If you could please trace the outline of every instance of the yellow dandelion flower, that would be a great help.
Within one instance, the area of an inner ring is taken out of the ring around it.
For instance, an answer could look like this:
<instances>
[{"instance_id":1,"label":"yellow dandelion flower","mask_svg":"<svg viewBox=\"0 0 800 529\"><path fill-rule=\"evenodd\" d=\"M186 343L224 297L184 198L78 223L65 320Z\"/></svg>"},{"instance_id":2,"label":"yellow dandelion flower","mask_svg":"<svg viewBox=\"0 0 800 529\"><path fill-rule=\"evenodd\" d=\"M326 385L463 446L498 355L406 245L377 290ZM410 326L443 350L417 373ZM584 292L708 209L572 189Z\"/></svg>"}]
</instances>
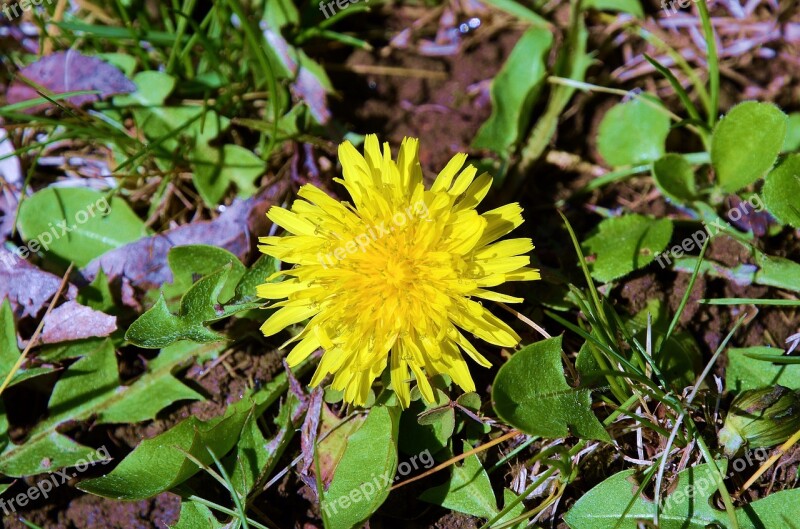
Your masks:
<instances>
[{"instance_id":1,"label":"yellow dandelion flower","mask_svg":"<svg viewBox=\"0 0 800 529\"><path fill-rule=\"evenodd\" d=\"M521 206L514 203L480 214L475 209L489 191L493 178L465 165L466 154L456 154L441 172L430 189L426 191L418 156L418 139L405 138L396 162L387 143L382 152L376 135L367 135L363 157L349 141L338 147L344 179L335 179L348 190L353 204L336 201L313 185L302 186L290 210L272 206L266 216L291 235L260 238L262 252L294 266L271 277L286 276L283 282L260 284L258 296L280 301L274 305L279 308L260 328L267 337L291 325L310 319L304 329L288 343L297 342L286 359L293 367L320 347L325 351L310 384L316 386L329 374L333 375L332 388L343 392L345 401L363 406L373 382L389 365L392 386L404 408L409 405L411 370L425 400L432 403L435 395L427 377L445 373L466 392L476 390L462 351L482 367L491 366L463 334L463 330L497 346L511 347L518 344L520 337L475 298L517 303L523 300L487 290L504 282L539 279L538 271L530 268L527 254L534 246L529 238L496 241L523 223Z\"/></svg>"}]
</instances>

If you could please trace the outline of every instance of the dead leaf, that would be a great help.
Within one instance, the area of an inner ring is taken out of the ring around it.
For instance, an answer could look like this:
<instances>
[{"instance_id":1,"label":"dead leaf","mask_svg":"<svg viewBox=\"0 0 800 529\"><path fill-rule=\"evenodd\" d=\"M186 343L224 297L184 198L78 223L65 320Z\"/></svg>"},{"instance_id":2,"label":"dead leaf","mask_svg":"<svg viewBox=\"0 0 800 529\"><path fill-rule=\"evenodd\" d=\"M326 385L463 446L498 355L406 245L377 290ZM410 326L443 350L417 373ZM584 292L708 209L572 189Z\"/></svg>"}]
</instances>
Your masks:
<instances>
[{"instance_id":1,"label":"dead leaf","mask_svg":"<svg viewBox=\"0 0 800 529\"><path fill-rule=\"evenodd\" d=\"M44 320L44 325L40 340L44 344L51 344L88 338L108 336L117 329L116 317L112 316L80 304L75 301L69 301L55 308Z\"/></svg>"},{"instance_id":2,"label":"dead leaf","mask_svg":"<svg viewBox=\"0 0 800 529\"><path fill-rule=\"evenodd\" d=\"M101 266L110 282L122 281L142 290L154 289L174 279L167 263L167 255L170 249L177 246L200 244L214 245L225 249L243 259L247 257L251 249L251 242L254 236L248 226L248 221L252 210L262 201L255 197L247 200L236 200L215 220L193 222L159 234L144 238L108 252L91 262L82 272L87 281L92 281Z\"/></svg>"},{"instance_id":3,"label":"dead leaf","mask_svg":"<svg viewBox=\"0 0 800 529\"><path fill-rule=\"evenodd\" d=\"M66 101L78 106L104 99L114 95L134 92L137 86L117 68L99 58L86 56L74 50L70 50L63 52L58 52L44 57L21 70L17 75L30 81L34 84L45 88L54 94L95 89L99 94L80 95L67 98ZM33 86L19 79L15 79L8 90L7 99L11 104L41 97ZM52 106L50 102L25 109L24 112L33 113Z\"/></svg>"},{"instance_id":4,"label":"dead leaf","mask_svg":"<svg viewBox=\"0 0 800 529\"><path fill-rule=\"evenodd\" d=\"M13 231L14 220L20 193L24 180L19 158L13 154L15 149L5 129L0 129L0 242L6 240Z\"/></svg>"},{"instance_id":5,"label":"dead leaf","mask_svg":"<svg viewBox=\"0 0 800 529\"><path fill-rule=\"evenodd\" d=\"M52 274L45 272L3 248L0 248L0 301L6 298L10 301L12 309L17 318L26 317L36 317L46 302L54 296L58 289L61 282L61 278ZM68 299L74 299L77 294L77 288L70 284L64 296Z\"/></svg>"}]
</instances>

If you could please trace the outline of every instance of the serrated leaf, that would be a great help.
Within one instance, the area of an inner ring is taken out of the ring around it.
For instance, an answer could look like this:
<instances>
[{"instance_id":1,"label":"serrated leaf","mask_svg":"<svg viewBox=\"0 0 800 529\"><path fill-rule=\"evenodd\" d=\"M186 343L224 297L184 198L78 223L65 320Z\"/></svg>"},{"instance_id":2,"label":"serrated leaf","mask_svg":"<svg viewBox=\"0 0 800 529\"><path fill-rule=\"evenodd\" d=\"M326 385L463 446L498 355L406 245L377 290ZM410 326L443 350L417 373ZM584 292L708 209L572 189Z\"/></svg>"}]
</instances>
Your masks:
<instances>
[{"instance_id":1,"label":"serrated leaf","mask_svg":"<svg viewBox=\"0 0 800 529\"><path fill-rule=\"evenodd\" d=\"M102 193L86 188L49 187L37 192L22 203L19 213L18 222L20 233L30 247L35 240L43 252L48 252L80 267L87 265L90 261L108 251L122 246L147 235L147 228L122 198L113 197L109 202Z\"/></svg>"},{"instance_id":2,"label":"serrated leaf","mask_svg":"<svg viewBox=\"0 0 800 529\"><path fill-rule=\"evenodd\" d=\"M534 27L527 30L517 43L500 71L492 81L491 88L492 113L487 121L481 127L473 142L473 147L489 149L503 156L507 156L512 147L520 141L525 133L531 118L531 109L541 90L542 83L547 73L546 59L553 42L553 36L547 28Z\"/></svg>"},{"instance_id":3,"label":"serrated leaf","mask_svg":"<svg viewBox=\"0 0 800 529\"><path fill-rule=\"evenodd\" d=\"M439 486L426 490L420 495L419 499L442 507L446 509L486 519L493 518L498 512L497 503L490 480L477 455L473 454L465 459L461 465L454 465L451 476L449 481ZM473 447L463 441L463 452L470 451Z\"/></svg>"},{"instance_id":4,"label":"serrated leaf","mask_svg":"<svg viewBox=\"0 0 800 529\"><path fill-rule=\"evenodd\" d=\"M267 278L279 270L280 265L280 261L271 256L265 255L261 255L256 261L245 273L237 285L235 291L235 295L232 303L239 304L253 302L260 299L257 293L257 287L266 282ZM279 281L276 277L275 281Z\"/></svg>"},{"instance_id":5,"label":"serrated leaf","mask_svg":"<svg viewBox=\"0 0 800 529\"><path fill-rule=\"evenodd\" d=\"M672 222L668 219L654 219L636 214L627 214L623 216L604 219L583 244L585 253L595 255L594 261L590 263L591 274L597 281L605 283L624 276L651 263L668 245L672 234Z\"/></svg>"},{"instance_id":6,"label":"serrated leaf","mask_svg":"<svg viewBox=\"0 0 800 529\"><path fill-rule=\"evenodd\" d=\"M777 364L745 356L746 353L763 354L783 354L782 350L764 346L745 348L732 348L728 350L728 364L726 370L725 386L727 391L737 393L747 390L778 385L784 386L794 390L800 390L800 364Z\"/></svg>"},{"instance_id":7,"label":"serrated leaf","mask_svg":"<svg viewBox=\"0 0 800 529\"><path fill-rule=\"evenodd\" d=\"M653 176L654 180L661 191L666 197L678 203L683 203L691 201L696 197L697 191L695 181L694 172L690 163L682 156L670 152L653 163Z\"/></svg>"},{"instance_id":8,"label":"serrated leaf","mask_svg":"<svg viewBox=\"0 0 800 529\"><path fill-rule=\"evenodd\" d=\"M735 106L717 125L713 133L711 144L711 160L716 173L718 185L726 192L733 193L753 183L764 175L772 168L783 145L787 128L787 116L776 106L770 103L748 101Z\"/></svg>"},{"instance_id":9,"label":"serrated leaf","mask_svg":"<svg viewBox=\"0 0 800 529\"><path fill-rule=\"evenodd\" d=\"M800 155L794 154L787 157L766 176L763 191L764 201L769 212L782 223L796 228L800 228L800 187Z\"/></svg>"},{"instance_id":10,"label":"serrated leaf","mask_svg":"<svg viewBox=\"0 0 800 529\"><path fill-rule=\"evenodd\" d=\"M93 448L82 446L57 431L65 423L93 419L95 424L133 422L153 419L158 411L178 400L203 398L198 393L178 381L171 373L199 352L195 344L178 344L162 351L162 355L151 361L145 374L128 386L121 386L113 345L107 338L65 371L54 388L48 406L49 418L33 427L22 445L9 444L0 455L0 473L11 476L25 476L71 466L95 452Z\"/></svg>"},{"instance_id":11,"label":"serrated leaf","mask_svg":"<svg viewBox=\"0 0 800 529\"><path fill-rule=\"evenodd\" d=\"M665 152L665 142L670 130L670 121L668 115L663 111L661 102L652 96L642 95L620 103L610 109L603 117L599 127L597 142L598 150L605 161L612 167L643 164L652 162L662 157Z\"/></svg>"},{"instance_id":12,"label":"serrated leaf","mask_svg":"<svg viewBox=\"0 0 800 529\"><path fill-rule=\"evenodd\" d=\"M399 412L398 408L381 405L377 405L371 408L367 418L358 430L349 437L346 449L335 471L330 485L327 490L321 493L322 514L326 529L351 529L358 527L372 515L387 498L392 478L397 467L397 443Z\"/></svg>"},{"instance_id":13,"label":"serrated leaf","mask_svg":"<svg viewBox=\"0 0 800 529\"><path fill-rule=\"evenodd\" d=\"M128 500L146 499L177 486L200 470L198 466L187 457L187 453L206 465L214 464L209 450L213 451L217 458L221 458L235 446L249 415L259 416L287 390L288 381L285 371L263 387L248 394L241 400L231 405L222 416L203 421L193 416L155 437L144 440L107 475L83 481L78 486L81 490L105 497Z\"/></svg>"},{"instance_id":14,"label":"serrated leaf","mask_svg":"<svg viewBox=\"0 0 800 529\"><path fill-rule=\"evenodd\" d=\"M208 328L206 324L224 318L227 314L219 303L219 297L232 267L229 263L215 272L198 280L181 299L178 314L172 314L169 310L163 295L154 306L133 322L126 333L125 339L143 348L161 348L182 339L186 339L201 343L205 343L224 340L223 336Z\"/></svg>"},{"instance_id":15,"label":"serrated leaf","mask_svg":"<svg viewBox=\"0 0 800 529\"><path fill-rule=\"evenodd\" d=\"M561 361L561 336L530 344L514 354L499 370L492 388L492 400L498 416L509 424L528 434L549 438L561 438L571 434L581 438L611 441L610 437L591 410L591 399L589 390L572 388L566 381Z\"/></svg>"},{"instance_id":16,"label":"serrated leaf","mask_svg":"<svg viewBox=\"0 0 800 529\"><path fill-rule=\"evenodd\" d=\"M171 248L167 256L168 263L173 275L173 283L164 285L162 292L167 301L170 308L175 308L175 302L192 287L198 278L209 275L227 265L231 264L231 269L219 296L219 302L224 303L232 298L237 284L244 275L246 268L236 256L223 248L207 245L185 245Z\"/></svg>"}]
</instances>

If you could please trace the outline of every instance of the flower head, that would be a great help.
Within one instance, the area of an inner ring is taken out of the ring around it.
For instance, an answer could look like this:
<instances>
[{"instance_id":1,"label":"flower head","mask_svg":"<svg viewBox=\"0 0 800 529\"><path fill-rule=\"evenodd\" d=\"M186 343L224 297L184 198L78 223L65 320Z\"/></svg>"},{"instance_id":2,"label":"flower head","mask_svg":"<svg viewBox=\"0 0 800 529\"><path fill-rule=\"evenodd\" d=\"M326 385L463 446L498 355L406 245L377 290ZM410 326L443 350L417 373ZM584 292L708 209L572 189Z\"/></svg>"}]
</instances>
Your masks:
<instances>
[{"instance_id":1,"label":"flower head","mask_svg":"<svg viewBox=\"0 0 800 529\"><path fill-rule=\"evenodd\" d=\"M523 222L520 205L514 203L480 214L475 209L491 188L492 178L470 165L462 169L467 155L458 153L442 170L429 190L425 189L418 154L418 139L405 138L395 162L386 143L382 153L376 135L367 135L363 157L348 141L338 147L344 178L335 180L344 186L352 198L352 204L336 201L311 184L303 186L290 210L273 206L267 217L292 235L261 237L261 251L295 267L275 274L287 276L282 282L261 284L257 293L264 298L278 300L278 309L260 329L267 336L310 318L304 329L291 341L298 341L287 357L288 365L295 366L320 347L325 351L310 385L316 386L329 374L333 374L332 389L343 391L345 400L363 406L373 381L389 366L392 386L403 406L409 405L411 372L424 398L431 403L435 396L427 377L445 373L466 392L476 389L461 351L483 367L491 366L463 334L463 330L497 346L513 347L519 342L519 336L475 299L515 302L523 300L487 290L504 282L539 279L539 271L527 267L532 243L527 237L496 242Z\"/></svg>"}]
</instances>

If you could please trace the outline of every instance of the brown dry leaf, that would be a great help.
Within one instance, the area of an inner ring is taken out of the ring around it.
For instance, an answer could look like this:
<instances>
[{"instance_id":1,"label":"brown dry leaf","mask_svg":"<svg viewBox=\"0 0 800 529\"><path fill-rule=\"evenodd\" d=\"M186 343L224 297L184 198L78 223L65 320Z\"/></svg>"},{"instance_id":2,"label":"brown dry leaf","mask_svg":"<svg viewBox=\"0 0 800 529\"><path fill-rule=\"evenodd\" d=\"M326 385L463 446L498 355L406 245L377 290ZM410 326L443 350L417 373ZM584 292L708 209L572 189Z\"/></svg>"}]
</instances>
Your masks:
<instances>
[{"instance_id":1,"label":"brown dry leaf","mask_svg":"<svg viewBox=\"0 0 800 529\"><path fill-rule=\"evenodd\" d=\"M55 94L87 90L96 90L100 94L89 94L70 97L65 100L77 106L105 99L113 95L135 92L136 86L120 70L99 58L86 56L73 50L63 52L58 52L44 57L21 70L17 75L30 81L34 84L45 88ZM33 86L16 78L9 88L7 95L8 102L12 104L41 97ZM53 106L49 103L26 108L23 112L34 113Z\"/></svg>"},{"instance_id":2,"label":"brown dry leaf","mask_svg":"<svg viewBox=\"0 0 800 529\"><path fill-rule=\"evenodd\" d=\"M141 308L135 297L135 289L142 291L153 289L172 281L173 277L167 261L168 252L172 247L199 244L212 245L226 249L245 262L253 247L257 236L266 234L269 225L265 215L267 209L279 201L288 188L288 182L284 179L258 195L245 200L236 199L220 216L213 220L192 222L153 236L147 237L108 252L91 262L83 269L82 274L88 283L93 280L99 269L103 269L111 284L118 287L122 303L137 310Z\"/></svg>"},{"instance_id":3,"label":"brown dry leaf","mask_svg":"<svg viewBox=\"0 0 800 529\"><path fill-rule=\"evenodd\" d=\"M51 344L88 338L108 336L117 329L115 317L85 306L73 301L69 301L55 308L45 319L40 341L44 344Z\"/></svg>"},{"instance_id":4,"label":"brown dry leaf","mask_svg":"<svg viewBox=\"0 0 800 529\"><path fill-rule=\"evenodd\" d=\"M0 301L6 298L10 301L13 312L17 318L26 317L35 317L43 307L45 303L53 297L58 290L61 281L60 277L41 270L3 248L0 248ZM77 294L76 286L70 284L63 296L67 299L74 299Z\"/></svg>"}]
</instances>

